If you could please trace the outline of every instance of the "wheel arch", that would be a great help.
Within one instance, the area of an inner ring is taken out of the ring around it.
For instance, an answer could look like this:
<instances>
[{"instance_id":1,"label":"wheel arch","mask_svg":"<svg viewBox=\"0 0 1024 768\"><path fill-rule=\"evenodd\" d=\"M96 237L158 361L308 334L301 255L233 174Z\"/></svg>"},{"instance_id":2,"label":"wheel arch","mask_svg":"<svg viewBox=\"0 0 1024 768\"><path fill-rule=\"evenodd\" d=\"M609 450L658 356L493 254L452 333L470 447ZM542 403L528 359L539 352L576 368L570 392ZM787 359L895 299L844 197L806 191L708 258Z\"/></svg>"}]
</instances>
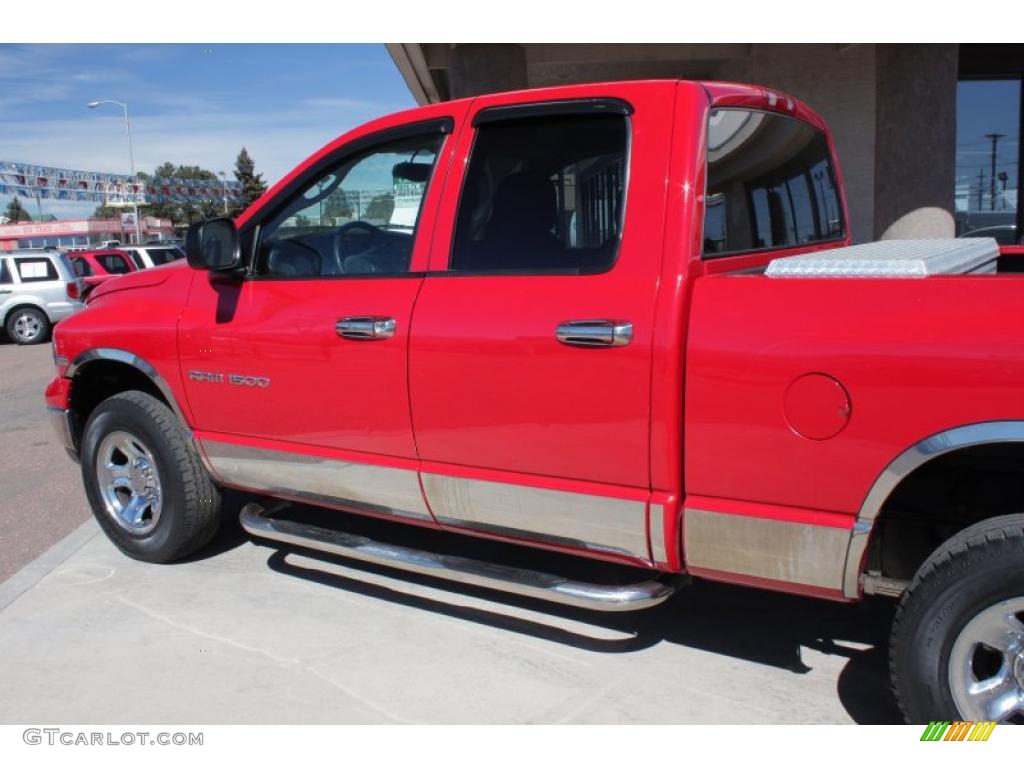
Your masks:
<instances>
[{"instance_id":1,"label":"wheel arch","mask_svg":"<svg viewBox=\"0 0 1024 768\"><path fill-rule=\"evenodd\" d=\"M70 395L70 409L74 418L73 438L76 452L80 449L80 439L89 416L94 408L106 398L118 393L131 390L147 392L166 404L187 428L188 423L169 384L153 365L140 356L123 349L105 347L88 350L77 355L67 368L64 376L72 381Z\"/></svg>"},{"instance_id":2,"label":"wheel arch","mask_svg":"<svg viewBox=\"0 0 1024 768\"><path fill-rule=\"evenodd\" d=\"M52 325L53 321L49 313L43 304L35 301L27 300L23 295L17 303L4 310L2 316L0 316L0 327L5 327L8 319L15 312L22 309L34 309L40 311Z\"/></svg>"},{"instance_id":3,"label":"wheel arch","mask_svg":"<svg viewBox=\"0 0 1024 768\"><path fill-rule=\"evenodd\" d=\"M860 579L866 555L878 522L888 502L923 470L939 460L985 446L1012 446L1017 449L1024 448L1024 420L1007 420L974 423L953 428L931 435L906 449L890 462L875 480L862 503L853 528L844 571L843 591L846 597L856 599L861 595Z\"/></svg>"}]
</instances>

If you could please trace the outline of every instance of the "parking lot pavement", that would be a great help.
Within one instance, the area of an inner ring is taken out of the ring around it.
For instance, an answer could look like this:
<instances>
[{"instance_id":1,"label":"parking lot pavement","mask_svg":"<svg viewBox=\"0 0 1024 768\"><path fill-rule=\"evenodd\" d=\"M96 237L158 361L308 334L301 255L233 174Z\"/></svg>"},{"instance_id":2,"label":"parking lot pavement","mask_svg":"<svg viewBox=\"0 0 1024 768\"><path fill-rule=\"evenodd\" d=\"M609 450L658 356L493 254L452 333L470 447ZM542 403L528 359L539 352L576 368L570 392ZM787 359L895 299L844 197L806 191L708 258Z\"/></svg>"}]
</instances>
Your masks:
<instances>
[{"instance_id":1,"label":"parking lot pavement","mask_svg":"<svg viewBox=\"0 0 1024 768\"><path fill-rule=\"evenodd\" d=\"M54 373L50 345L19 346L10 342L0 332L0 583L89 518L77 465L70 461L58 443L46 418L43 390Z\"/></svg>"},{"instance_id":2,"label":"parking lot pavement","mask_svg":"<svg viewBox=\"0 0 1024 768\"><path fill-rule=\"evenodd\" d=\"M633 614L596 614L395 573L253 544L235 524L227 524L211 548L192 561L168 566L147 565L121 556L91 521L0 588L0 677L4 682L0 722L285 723L809 723L894 722L898 718L887 686L884 644L892 606L882 602L848 606L705 583L692 585L658 608Z\"/></svg>"}]
</instances>

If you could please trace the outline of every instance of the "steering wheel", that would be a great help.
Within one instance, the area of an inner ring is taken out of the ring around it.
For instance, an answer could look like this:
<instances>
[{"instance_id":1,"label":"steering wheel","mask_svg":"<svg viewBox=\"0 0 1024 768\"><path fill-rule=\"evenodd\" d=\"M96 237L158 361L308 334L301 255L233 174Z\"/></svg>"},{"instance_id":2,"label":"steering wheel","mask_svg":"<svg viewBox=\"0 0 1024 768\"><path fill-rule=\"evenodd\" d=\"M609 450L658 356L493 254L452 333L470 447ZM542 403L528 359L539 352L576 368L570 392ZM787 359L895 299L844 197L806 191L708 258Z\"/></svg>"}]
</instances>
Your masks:
<instances>
[{"instance_id":1,"label":"steering wheel","mask_svg":"<svg viewBox=\"0 0 1024 768\"><path fill-rule=\"evenodd\" d=\"M383 231L378 227L365 221L355 220L342 225L335 233L335 244L338 255L343 258L347 255L342 247L342 243L350 233L360 230L367 232L369 236L370 247L372 247L373 241L382 235Z\"/></svg>"},{"instance_id":2,"label":"steering wheel","mask_svg":"<svg viewBox=\"0 0 1024 768\"><path fill-rule=\"evenodd\" d=\"M356 220L343 225L336 231L334 239L335 249L343 274L359 274L374 273L382 271L371 256L375 244L383 232L379 227L361 220ZM349 253L345 245L347 236L355 231L360 231L368 233L364 238L366 242L365 247L355 253Z\"/></svg>"}]
</instances>

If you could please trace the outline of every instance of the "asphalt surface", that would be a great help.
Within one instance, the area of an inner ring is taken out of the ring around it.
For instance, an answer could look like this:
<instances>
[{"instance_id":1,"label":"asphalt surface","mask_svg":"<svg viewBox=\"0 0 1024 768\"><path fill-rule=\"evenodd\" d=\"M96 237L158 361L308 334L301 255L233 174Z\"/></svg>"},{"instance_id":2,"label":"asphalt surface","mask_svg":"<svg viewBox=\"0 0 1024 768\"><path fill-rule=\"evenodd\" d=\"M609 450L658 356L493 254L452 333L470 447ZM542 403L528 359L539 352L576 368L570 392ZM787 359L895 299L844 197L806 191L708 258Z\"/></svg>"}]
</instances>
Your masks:
<instances>
[{"instance_id":1,"label":"asphalt surface","mask_svg":"<svg viewBox=\"0 0 1024 768\"><path fill-rule=\"evenodd\" d=\"M895 723L900 719L889 688L886 657L893 602L882 599L846 605L697 581L657 608L634 613L606 614L573 609L365 565L264 546L249 541L236 522L244 497L227 495L223 527L212 545L186 561L162 567L133 561L113 548L90 517L76 465L66 457L46 419L41 393L52 372L49 346L22 347L0 342L0 555L0 723L51 722L131 723ZM305 507L293 513L378 539L583 578L594 576L591 562Z\"/></svg>"},{"instance_id":2,"label":"asphalt surface","mask_svg":"<svg viewBox=\"0 0 1024 768\"><path fill-rule=\"evenodd\" d=\"M54 374L50 344L19 346L11 342L0 331L0 583L89 518L78 466L71 461L59 445L46 417L43 390Z\"/></svg>"}]
</instances>

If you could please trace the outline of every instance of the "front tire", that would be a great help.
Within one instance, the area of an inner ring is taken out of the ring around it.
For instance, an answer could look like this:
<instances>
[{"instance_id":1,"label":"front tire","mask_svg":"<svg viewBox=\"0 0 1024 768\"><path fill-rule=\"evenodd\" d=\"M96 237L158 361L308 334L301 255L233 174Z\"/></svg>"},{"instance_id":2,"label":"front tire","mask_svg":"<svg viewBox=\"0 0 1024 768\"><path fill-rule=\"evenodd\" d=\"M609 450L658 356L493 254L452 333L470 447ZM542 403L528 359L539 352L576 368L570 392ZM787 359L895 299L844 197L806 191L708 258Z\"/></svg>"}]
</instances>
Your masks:
<instances>
[{"instance_id":1,"label":"front tire","mask_svg":"<svg viewBox=\"0 0 1024 768\"><path fill-rule=\"evenodd\" d=\"M29 345L43 343L48 339L52 329L52 325L45 313L34 307L22 307L11 312L6 321L5 327L9 338L20 345Z\"/></svg>"},{"instance_id":2,"label":"front tire","mask_svg":"<svg viewBox=\"0 0 1024 768\"><path fill-rule=\"evenodd\" d=\"M201 462L179 419L163 402L145 392L131 391L117 394L101 402L88 419L82 440L81 465L86 494L96 519L110 540L127 556L148 562L165 563L185 557L207 544L217 532L220 520L220 492Z\"/></svg>"},{"instance_id":3,"label":"front tire","mask_svg":"<svg viewBox=\"0 0 1024 768\"><path fill-rule=\"evenodd\" d=\"M1024 723L1024 515L1009 515L987 520L965 529L944 544L924 562L902 598L893 628L890 667L898 702L909 723L926 723L933 720L968 720Z\"/></svg>"}]
</instances>

